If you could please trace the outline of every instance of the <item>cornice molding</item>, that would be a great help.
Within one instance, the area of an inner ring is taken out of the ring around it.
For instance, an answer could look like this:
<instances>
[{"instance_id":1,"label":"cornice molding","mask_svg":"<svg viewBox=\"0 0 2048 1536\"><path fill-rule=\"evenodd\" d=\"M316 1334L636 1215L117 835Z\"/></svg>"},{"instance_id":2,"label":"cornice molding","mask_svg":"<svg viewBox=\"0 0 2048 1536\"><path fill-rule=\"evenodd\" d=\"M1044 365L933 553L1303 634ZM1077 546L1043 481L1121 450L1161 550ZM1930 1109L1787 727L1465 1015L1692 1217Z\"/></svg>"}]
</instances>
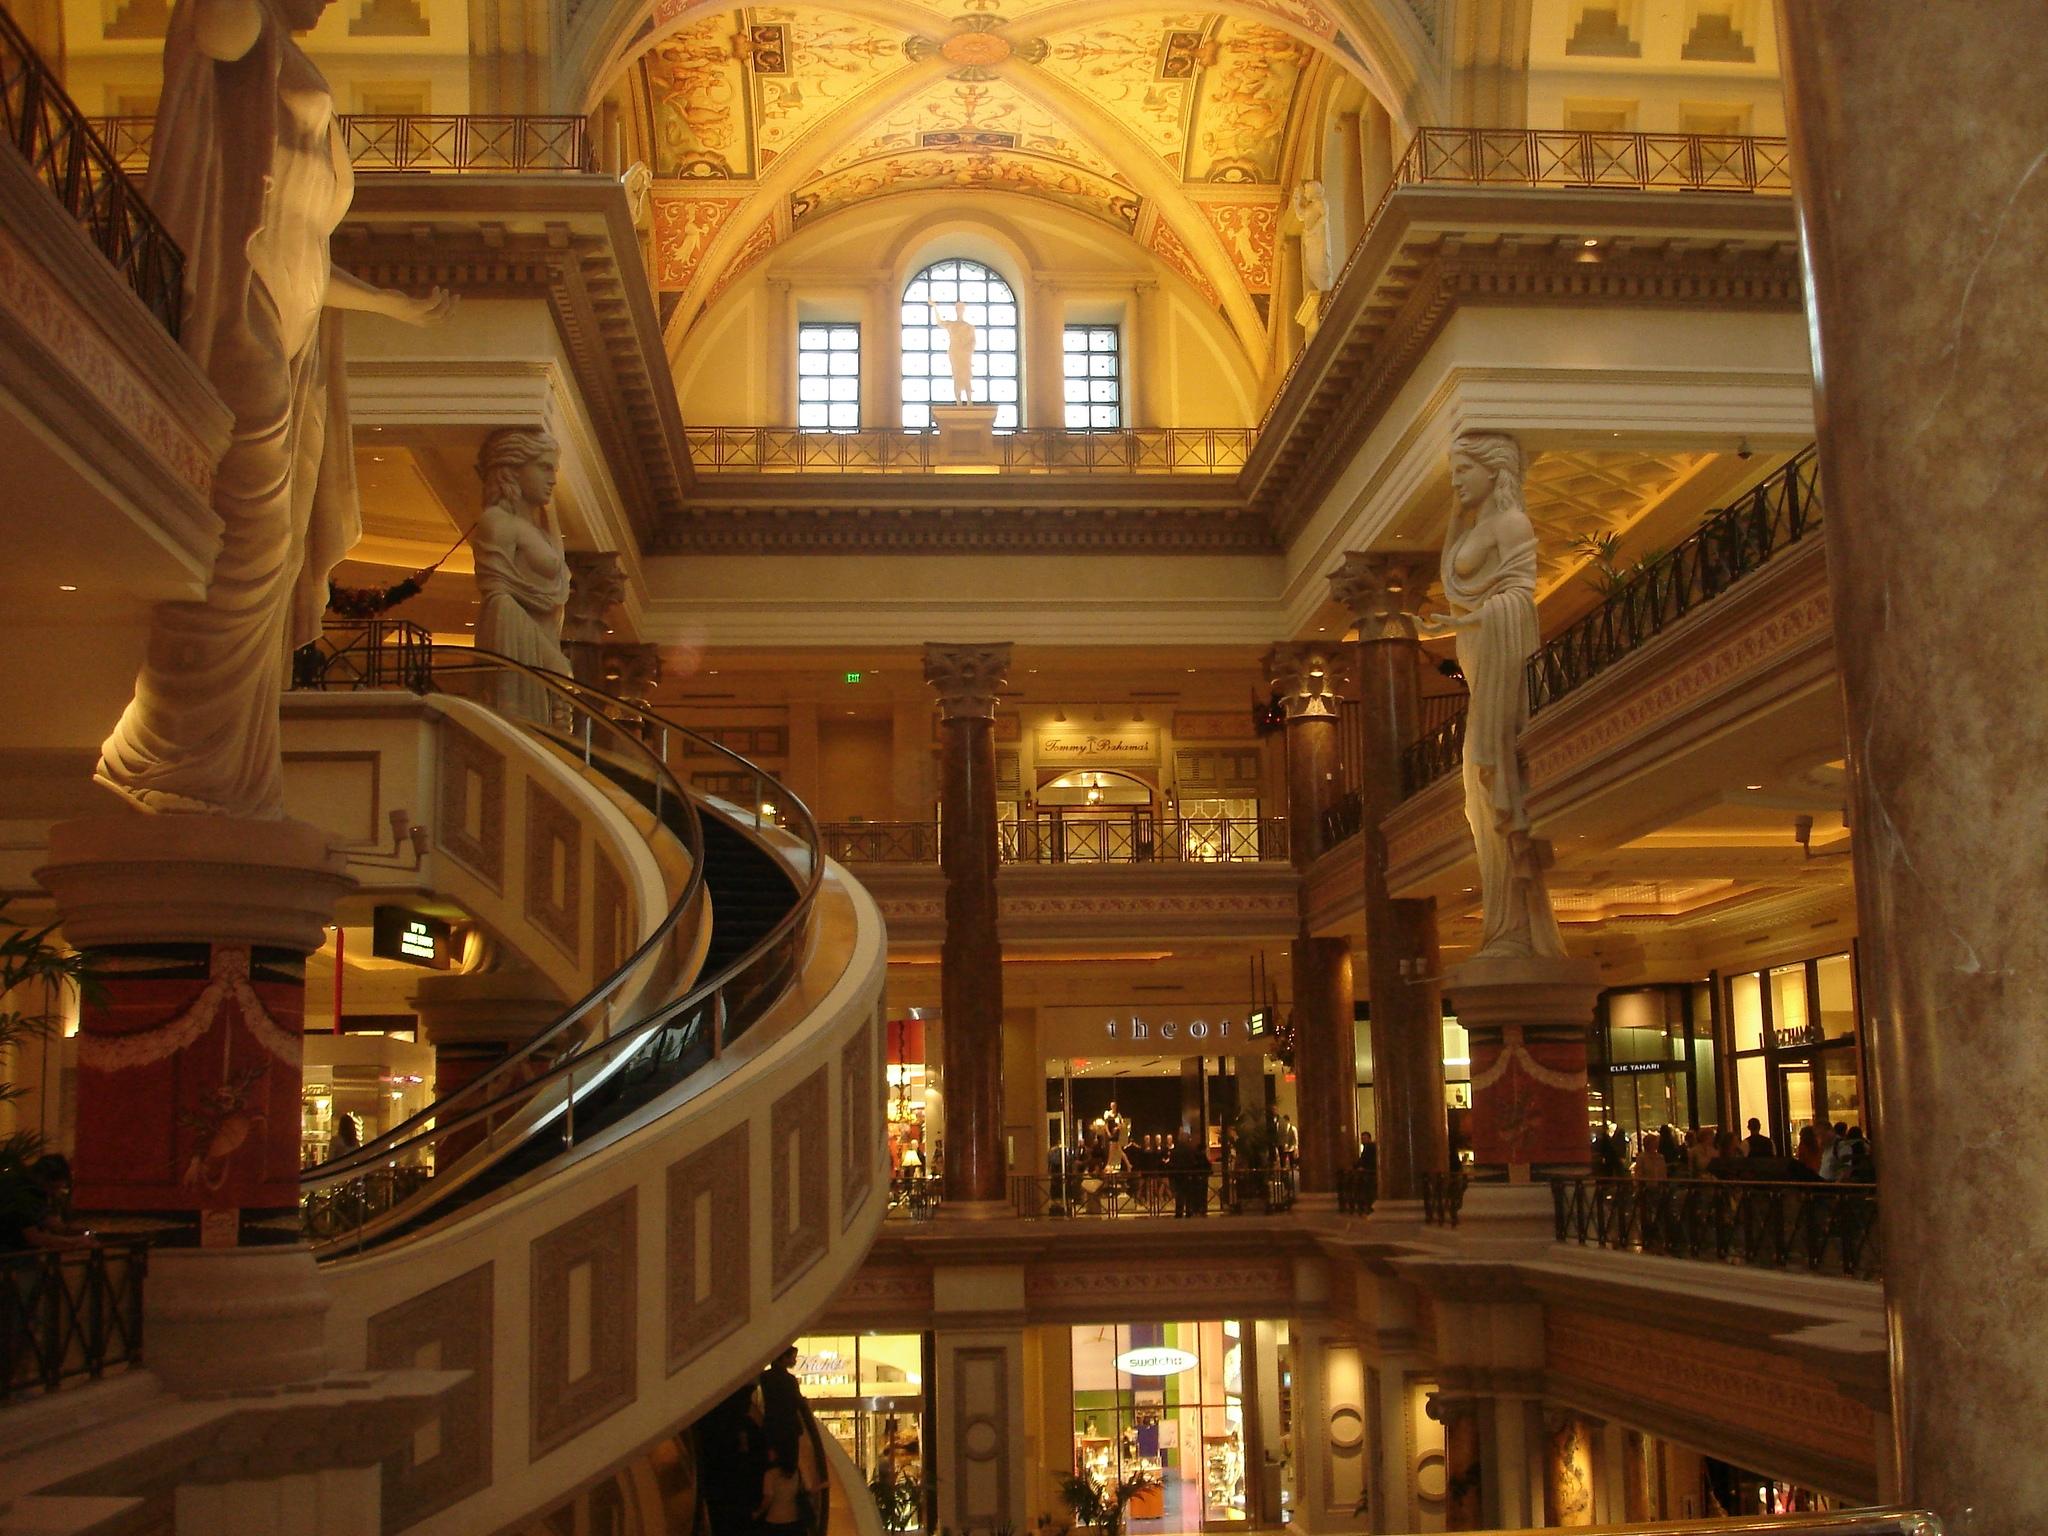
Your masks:
<instances>
[{"instance_id":1,"label":"cornice molding","mask_svg":"<svg viewBox=\"0 0 2048 1536\"><path fill-rule=\"evenodd\" d=\"M1112 507L1050 506L1014 507L971 500L951 485L894 484L882 494L850 506L822 507L802 493L829 494L816 477L789 477L791 499L735 504L696 496L686 514L663 523L651 542L652 551L663 554L807 554L857 552L943 555L1058 552L1232 554L1275 554L1279 550L1265 521L1242 515L1235 509L1214 510L1170 503Z\"/></svg>"}]
</instances>

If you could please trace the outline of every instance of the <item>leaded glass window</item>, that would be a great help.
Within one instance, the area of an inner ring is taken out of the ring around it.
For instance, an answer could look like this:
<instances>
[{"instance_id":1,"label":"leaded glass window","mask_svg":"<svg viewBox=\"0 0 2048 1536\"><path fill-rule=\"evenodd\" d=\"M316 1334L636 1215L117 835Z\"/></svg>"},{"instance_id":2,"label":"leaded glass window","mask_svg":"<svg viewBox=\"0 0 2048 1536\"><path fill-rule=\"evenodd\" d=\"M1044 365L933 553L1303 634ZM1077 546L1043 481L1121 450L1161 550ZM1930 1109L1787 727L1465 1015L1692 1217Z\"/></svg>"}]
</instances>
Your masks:
<instances>
[{"instance_id":1,"label":"leaded glass window","mask_svg":"<svg viewBox=\"0 0 2048 1536\"><path fill-rule=\"evenodd\" d=\"M797 331L798 425L802 431L853 431L859 429L860 333L858 325L834 323L802 323Z\"/></svg>"},{"instance_id":2,"label":"leaded glass window","mask_svg":"<svg viewBox=\"0 0 2048 1536\"><path fill-rule=\"evenodd\" d=\"M953 403L948 334L941 322L962 319L976 328L970 378L972 403L996 406L995 430L1010 431L1020 427L1019 311L1013 291L997 273L972 260L952 259L935 262L917 274L905 288L902 305L902 426L917 431L931 428L931 405Z\"/></svg>"},{"instance_id":3,"label":"leaded glass window","mask_svg":"<svg viewBox=\"0 0 2048 1536\"><path fill-rule=\"evenodd\" d=\"M1123 427L1120 327L1112 325L1070 325L1064 329L1062 366L1064 425L1068 431L1116 431Z\"/></svg>"}]
</instances>

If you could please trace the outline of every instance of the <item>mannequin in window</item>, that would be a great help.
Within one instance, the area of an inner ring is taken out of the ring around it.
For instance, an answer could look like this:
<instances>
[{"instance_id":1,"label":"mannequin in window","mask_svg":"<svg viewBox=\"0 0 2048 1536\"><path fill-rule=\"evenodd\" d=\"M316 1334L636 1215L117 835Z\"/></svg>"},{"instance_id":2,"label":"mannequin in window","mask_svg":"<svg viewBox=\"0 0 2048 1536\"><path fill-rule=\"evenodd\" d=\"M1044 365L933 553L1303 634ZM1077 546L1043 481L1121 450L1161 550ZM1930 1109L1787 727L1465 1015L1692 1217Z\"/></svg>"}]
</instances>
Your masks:
<instances>
[{"instance_id":1,"label":"mannequin in window","mask_svg":"<svg viewBox=\"0 0 2048 1536\"><path fill-rule=\"evenodd\" d=\"M964 404L972 401L972 360L978 337L977 328L964 317L964 303L955 303L955 317L951 320L942 320L935 307L928 305L934 327L945 330L948 340L948 358L955 403Z\"/></svg>"}]
</instances>

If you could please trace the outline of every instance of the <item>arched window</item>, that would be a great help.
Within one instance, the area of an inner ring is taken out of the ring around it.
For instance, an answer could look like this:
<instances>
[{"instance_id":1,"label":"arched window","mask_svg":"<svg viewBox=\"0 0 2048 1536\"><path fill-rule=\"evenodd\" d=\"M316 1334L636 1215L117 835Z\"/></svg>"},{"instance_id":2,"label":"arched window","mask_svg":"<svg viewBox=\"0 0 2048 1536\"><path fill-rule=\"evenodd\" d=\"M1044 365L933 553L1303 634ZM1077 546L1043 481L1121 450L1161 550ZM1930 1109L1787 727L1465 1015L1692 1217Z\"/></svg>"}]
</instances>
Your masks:
<instances>
[{"instance_id":1,"label":"arched window","mask_svg":"<svg viewBox=\"0 0 2048 1536\"><path fill-rule=\"evenodd\" d=\"M982 264L964 258L938 261L917 273L904 290L902 309L902 424L906 429L927 430L931 427L930 405L953 401L947 333L937 322L962 317L977 329L972 364L972 401L996 405L995 430L1010 431L1020 427L1019 315L1014 294L1003 278Z\"/></svg>"}]
</instances>

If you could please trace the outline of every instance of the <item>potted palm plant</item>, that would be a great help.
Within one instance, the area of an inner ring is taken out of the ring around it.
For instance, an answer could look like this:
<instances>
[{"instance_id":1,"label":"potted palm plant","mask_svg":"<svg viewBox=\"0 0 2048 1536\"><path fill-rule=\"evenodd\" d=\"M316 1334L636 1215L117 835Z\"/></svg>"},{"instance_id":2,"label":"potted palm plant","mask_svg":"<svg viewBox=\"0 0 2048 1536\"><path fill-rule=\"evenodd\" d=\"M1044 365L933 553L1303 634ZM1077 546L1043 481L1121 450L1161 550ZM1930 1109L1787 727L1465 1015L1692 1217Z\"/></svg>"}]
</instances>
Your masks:
<instances>
[{"instance_id":1,"label":"potted palm plant","mask_svg":"<svg viewBox=\"0 0 2048 1536\"><path fill-rule=\"evenodd\" d=\"M1076 1531L1095 1531L1101 1536L1121 1536L1127 1505L1133 1497L1155 1486L1155 1480L1150 1474L1141 1472L1116 1483L1113 1491L1107 1486L1084 1474L1069 1475L1061 1484L1061 1498L1073 1514Z\"/></svg>"},{"instance_id":2,"label":"potted palm plant","mask_svg":"<svg viewBox=\"0 0 2048 1536\"><path fill-rule=\"evenodd\" d=\"M7 917L5 900L0 900L0 998L12 997L28 1006L0 1007L0 1071L5 1069L23 1044L45 1037L58 1022L60 1001L67 990L76 990L84 1000L96 996L98 989L86 955L66 950L50 941L55 924L31 931L13 925ZM42 1213L42 1191L32 1167L45 1148L38 1131L18 1127L0 1135L0 1213L12 1219L33 1220ZM23 1089L0 1077L0 1104L21 1098Z\"/></svg>"}]
</instances>

